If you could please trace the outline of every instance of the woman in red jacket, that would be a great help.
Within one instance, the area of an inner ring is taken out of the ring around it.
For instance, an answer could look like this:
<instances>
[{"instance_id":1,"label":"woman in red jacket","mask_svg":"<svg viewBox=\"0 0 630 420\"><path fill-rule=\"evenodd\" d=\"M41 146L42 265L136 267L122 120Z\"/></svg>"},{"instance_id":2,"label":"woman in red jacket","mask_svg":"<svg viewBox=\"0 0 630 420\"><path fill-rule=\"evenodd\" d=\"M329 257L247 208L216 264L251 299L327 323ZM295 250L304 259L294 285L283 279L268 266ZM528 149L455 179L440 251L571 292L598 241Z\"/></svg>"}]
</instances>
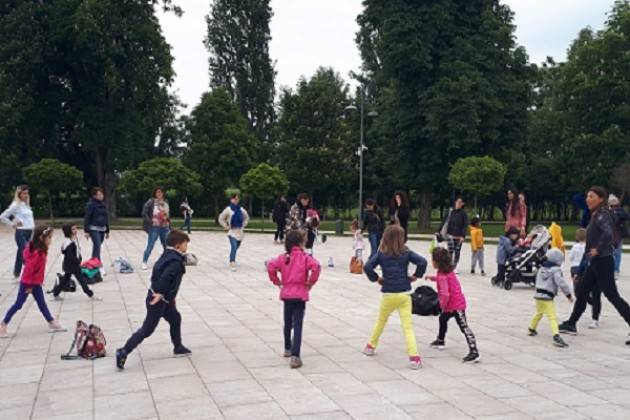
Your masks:
<instances>
[{"instance_id":1,"label":"woman in red jacket","mask_svg":"<svg viewBox=\"0 0 630 420\"><path fill-rule=\"evenodd\" d=\"M48 323L51 332L67 331L52 317L46 303L42 286L44 281L47 256L47 252L52 239L53 227L40 226L34 229L33 239L24 250L23 255L24 263L18 295L15 302L7 312L3 320L0 324L0 338L8 338L7 326L11 319L17 311L21 309L29 294L32 294L42 314Z\"/></svg>"}]
</instances>

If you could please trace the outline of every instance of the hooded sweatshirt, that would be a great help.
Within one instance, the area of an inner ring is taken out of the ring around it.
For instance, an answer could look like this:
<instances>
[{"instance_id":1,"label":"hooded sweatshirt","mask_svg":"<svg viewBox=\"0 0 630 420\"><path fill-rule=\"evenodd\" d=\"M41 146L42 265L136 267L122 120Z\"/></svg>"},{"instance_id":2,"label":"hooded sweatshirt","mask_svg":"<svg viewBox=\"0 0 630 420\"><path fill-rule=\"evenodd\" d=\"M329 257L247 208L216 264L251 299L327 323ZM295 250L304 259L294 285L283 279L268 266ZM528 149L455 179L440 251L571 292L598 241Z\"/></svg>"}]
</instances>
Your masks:
<instances>
[{"instance_id":1,"label":"hooded sweatshirt","mask_svg":"<svg viewBox=\"0 0 630 420\"><path fill-rule=\"evenodd\" d=\"M154 266L151 277L151 290L155 293L163 294L164 299L167 303L176 298L183 276L186 272L185 265L185 255L171 247L167 247Z\"/></svg>"},{"instance_id":2,"label":"hooded sweatshirt","mask_svg":"<svg viewBox=\"0 0 630 420\"><path fill-rule=\"evenodd\" d=\"M571 289L564 279L561 266L564 261L564 253L556 248L551 248L546 255L546 260L538 271L535 284L536 290L534 298L540 300L553 300L557 294L559 288L567 297L571 297Z\"/></svg>"},{"instance_id":3,"label":"hooded sweatshirt","mask_svg":"<svg viewBox=\"0 0 630 420\"><path fill-rule=\"evenodd\" d=\"M283 254L272 260L267 263L267 269L270 281L276 285L281 286L280 297L281 300L290 299L296 299L304 301L309 301L309 290L317 281L321 272L320 264L313 257L306 253L298 246L292 248L290 254ZM277 277L279 272L282 278Z\"/></svg>"},{"instance_id":4,"label":"hooded sweatshirt","mask_svg":"<svg viewBox=\"0 0 630 420\"><path fill-rule=\"evenodd\" d=\"M46 252L43 252L32 247L32 243L29 243L25 248L23 252L24 266L21 279L22 284L31 286L42 285L44 281L47 256Z\"/></svg>"}]
</instances>

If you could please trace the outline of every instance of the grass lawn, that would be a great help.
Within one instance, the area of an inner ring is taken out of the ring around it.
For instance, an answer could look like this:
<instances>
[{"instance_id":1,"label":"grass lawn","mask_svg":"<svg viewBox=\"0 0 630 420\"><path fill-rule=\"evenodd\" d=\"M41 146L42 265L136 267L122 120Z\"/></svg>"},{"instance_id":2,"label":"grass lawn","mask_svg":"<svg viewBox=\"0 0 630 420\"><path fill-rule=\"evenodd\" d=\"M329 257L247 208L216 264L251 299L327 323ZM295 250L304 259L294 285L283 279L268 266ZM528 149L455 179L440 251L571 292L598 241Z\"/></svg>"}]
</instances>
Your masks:
<instances>
[{"instance_id":1,"label":"grass lawn","mask_svg":"<svg viewBox=\"0 0 630 420\"><path fill-rule=\"evenodd\" d=\"M142 222L141 218L118 218L111 226L112 229L138 229L142 227ZM503 222L487 222L482 224L485 238L495 238L503 234ZM221 228L215 223L214 219L206 218L193 218L192 224L193 230L220 230ZM430 234L435 232L440 226L440 222L434 221L430 230L419 230L414 222L410 223L410 227L409 232L413 234ZM577 225L562 225L563 231L563 236L566 241L573 241L575 237L575 232L578 227ZM262 231L263 225L259 217L251 220L248 226L248 231ZM326 220L322 222L320 230L325 231L335 231L335 221ZM71 221L81 224L83 219L77 218L68 218L55 220L55 226L60 226L66 222ZM275 225L270 221L266 220L264 224L264 231L275 231ZM173 227L180 227L183 223L183 218L172 218ZM344 232L349 234L351 222L347 220L344 223ZM539 223L531 222L531 227ZM547 227L550 223L542 223Z\"/></svg>"}]
</instances>

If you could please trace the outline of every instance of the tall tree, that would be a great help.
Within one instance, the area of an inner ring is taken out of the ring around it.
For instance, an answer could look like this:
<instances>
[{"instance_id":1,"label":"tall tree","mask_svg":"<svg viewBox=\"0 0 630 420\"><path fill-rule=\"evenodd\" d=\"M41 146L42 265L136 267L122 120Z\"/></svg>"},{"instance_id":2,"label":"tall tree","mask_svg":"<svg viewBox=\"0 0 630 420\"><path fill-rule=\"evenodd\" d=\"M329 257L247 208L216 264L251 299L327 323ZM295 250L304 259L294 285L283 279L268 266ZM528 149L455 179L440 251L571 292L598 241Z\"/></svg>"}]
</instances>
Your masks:
<instances>
[{"instance_id":1,"label":"tall tree","mask_svg":"<svg viewBox=\"0 0 630 420\"><path fill-rule=\"evenodd\" d=\"M275 92L274 83L275 71L269 55L270 30L269 23L273 14L270 5L270 0L214 0L210 14L206 18L208 29L207 38L203 41L210 53L209 64L211 88L221 87L227 91L237 103L241 113L248 121L250 126L262 142L268 140L275 117L273 103Z\"/></svg>"},{"instance_id":2,"label":"tall tree","mask_svg":"<svg viewBox=\"0 0 630 420\"><path fill-rule=\"evenodd\" d=\"M219 201L223 199L223 193L226 187L237 187L242 175L258 160L259 141L251 132L248 127L247 122L240 114L227 91L218 87L211 92L203 95L200 103L192 112L186 124L186 141L188 149L184 156L185 163L199 173L203 174L202 183L204 187L204 192L210 203L214 205L215 215L218 210Z\"/></svg>"},{"instance_id":3,"label":"tall tree","mask_svg":"<svg viewBox=\"0 0 630 420\"><path fill-rule=\"evenodd\" d=\"M170 48L164 39L154 9L160 4L167 9L173 8L170 0L134 2L118 0L106 0L87 2L80 0L61 0L54 2L3 2L0 26L0 102L4 109L12 109L6 123L0 131L0 136L18 158L30 159L40 153L50 157L62 156L64 161L76 164L87 174L88 183L105 186L111 213L115 214L117 173L130 168L155 153L159 136L173 115L175 102L167 90L174 77Z\"/></svg>"},{"instance_id":4,"label":"tall tree","mask_svg":"<svg viewBox=\"0 0 630 420\"><path fill-rule=\"evenodd\" d=\"M502 148L523 140L530 97L530 72L525 51L515 45L512 11L497 0L473 0L464 2L455 0L364 0L364 12L358 18L360 29L357 35L357 42L363 58L363 72L378 88L381 117L377 124L380 145L388 150L393 162L392 177L401 180L405 186L420 193L420 225L428 228L434 192L447 176L449 165L461 157L472 155L496 155Z\"/></svg>"},{"instance_id":5,"label":"tall tree","mask_svg":"<svg viewBox=\"0 0 630 420\"><path fill-rule=\"evenodd\" d=\"M355 197L357 182L356 158L354 159L354 146L358 146L358 133L352 131L348 120L342 117L346 106L350 104L348 86L334 70L329 68L321 68L308 80L303 78L299 81L295 90L286 89L281 93L279 118L274 138L277 143L275 153L279 166L287 174L292 192L307 192L313 195L318 202L333 205L353 203L355 199L347 200L349 192Z\"/></svg>"}]
</instances>

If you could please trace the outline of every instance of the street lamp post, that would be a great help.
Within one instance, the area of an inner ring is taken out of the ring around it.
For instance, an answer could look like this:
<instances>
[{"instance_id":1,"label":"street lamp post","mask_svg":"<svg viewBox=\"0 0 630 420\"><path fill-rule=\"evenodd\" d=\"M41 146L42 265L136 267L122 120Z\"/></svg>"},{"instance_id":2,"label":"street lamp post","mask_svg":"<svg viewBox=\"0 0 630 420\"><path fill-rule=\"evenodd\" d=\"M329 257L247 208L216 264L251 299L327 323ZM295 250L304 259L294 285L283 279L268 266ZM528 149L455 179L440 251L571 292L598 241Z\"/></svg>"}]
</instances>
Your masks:
<instances>
[{"instance_id":1,"label":"street lamp post","mask_svg":"<svg viewBox=\"0 0 630 420\"><path fill-rule=\"evenodd\" d=\"M364 160L363 155L367 148L364 143L364 131L365 113L364 88L360 88L359 92L360 96L359 108L360 116L360 144L357 153L359 157L359 195L358 220L359 228L363 229L363 170ZM379 115L376 111L371 111L367 113L367 117L375 117ZM353 111L357 110L357 106L350 105L345 108L346 111Z\"/></svg>"}]
</instances>

